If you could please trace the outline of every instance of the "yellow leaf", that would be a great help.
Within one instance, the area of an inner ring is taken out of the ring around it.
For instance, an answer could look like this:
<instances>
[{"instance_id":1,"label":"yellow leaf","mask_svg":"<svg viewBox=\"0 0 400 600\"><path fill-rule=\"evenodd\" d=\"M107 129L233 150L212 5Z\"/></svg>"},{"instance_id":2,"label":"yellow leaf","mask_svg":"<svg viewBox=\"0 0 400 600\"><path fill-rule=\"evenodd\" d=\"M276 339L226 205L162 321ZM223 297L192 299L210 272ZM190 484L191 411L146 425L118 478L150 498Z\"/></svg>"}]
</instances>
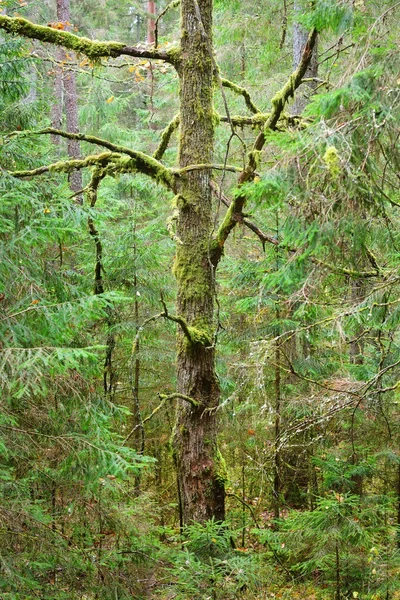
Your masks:
<instances>
[{"instance_id":1,"label":"yellow leaf","mask_svg":"<svg viewBox=\"0 0 400 600\"><path fill-rule=\"evenodd\" d=\"M44 214L48 214L52 211L48 208L45 208L44 210Z\"/></svg>"},{"instance_id":2,"label":"yellow leaf","mask_svg":"<svg viewBox=\"0 0 400 600\"><path fill-rule=\"evenodd\" d=\"M109 103L113 102L115 97L113 96L112 96L106 100L106 103Z\"/></svg>"}]
</instances>

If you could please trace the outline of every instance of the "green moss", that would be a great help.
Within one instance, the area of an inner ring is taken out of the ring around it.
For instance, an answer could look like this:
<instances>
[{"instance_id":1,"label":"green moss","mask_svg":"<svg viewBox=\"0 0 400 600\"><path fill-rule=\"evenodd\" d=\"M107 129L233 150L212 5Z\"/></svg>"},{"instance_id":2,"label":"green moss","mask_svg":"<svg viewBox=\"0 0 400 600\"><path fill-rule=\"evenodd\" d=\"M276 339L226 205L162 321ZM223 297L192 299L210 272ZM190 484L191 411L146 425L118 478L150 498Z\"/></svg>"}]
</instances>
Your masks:
<instances>
[{"instance_id":1,"label":"green moss","mask_svg":"<svg viewBox=\"0 0 400 600\"><path fill-rule=\"evenodd\" d=\"M204 249L205 243L189 248L186 246L178 249L175 261L173 268L173 272L179 284L181 297L187 300L197 298L201 298L205 295L212 294L211 284L211 280L209 272L199 260L199 255L203 255L205 260L207 260L208 248Z\"/></svg>"},{"instance_id":2,"label":"green moss","mask_svg":"<svg viewBox=\"0 0 400 600\"><path fill-rule=\"evenodd\" d=\"M75 52L85 54L91 61L96 62L103 57L115 57L119 55L125 44L117 42L104 42L94 41L87 38L77 36L69 32L45 26L34 24L24 18L18 17L12 18L5 16L0 16L0 26L10 33L22 35L29 38L38 40L45 42L63 46Z\"/></svg>"},{"instance_id":3,"label":"green moss","mask_svg":"<svg viewBox=\"0 0 400 600\"><path fill-rule=\"evenodd\" d=\"M249 164L252 170L255 170L259 168L261 161L261 155L262 155L261 151L255 150L254 150L249 153L248 158L249 156Z\"/></svg>"},{"instance_id":4,"label":"green moss","mask_svg":"<svg viewBox=\"0 0 400 600\"><path fill-rule=\"evenodd\" d=\"M337 149L333 146L328 146L324 154L323 160L328 169L330 174L333 178L337 178L339 175L341 170L340 167L340 157Z\"/></svg>"},{"instance_id":5,"label":"green moss","mask_svg":"<svg viewBox=\"0 0 400 600\"><path fill-rule=\"evenodd\" d=\"M200 344L206 346L210 346L212 343L212 332L209 331L209 328L205 328L201 329L197 327L193 326L189 326L188 328L191 338L191 344Z\"/></svg>"},{"instance_id":6,"label":"green moss","mask_svg":"<svg viewBox=\"0 0 400 600\"><path fill-rule=\"evenodd\" d=\"M180 65L181 57L181 50L180 46L176 46L176 47L169 48L167 52L170 62L178 69Z\"/></svg>"},{"instance_id":7,"label":"green moss","mask_svg":"<svg viewBox=\"0 0 400 600\"><path fill-rule=\"evenodd\" d=\"M217 447L214 458L214 466L215 478L221 483L225 485L229 480L226 462L221 453Z\"/></svg>"}]
</instances>

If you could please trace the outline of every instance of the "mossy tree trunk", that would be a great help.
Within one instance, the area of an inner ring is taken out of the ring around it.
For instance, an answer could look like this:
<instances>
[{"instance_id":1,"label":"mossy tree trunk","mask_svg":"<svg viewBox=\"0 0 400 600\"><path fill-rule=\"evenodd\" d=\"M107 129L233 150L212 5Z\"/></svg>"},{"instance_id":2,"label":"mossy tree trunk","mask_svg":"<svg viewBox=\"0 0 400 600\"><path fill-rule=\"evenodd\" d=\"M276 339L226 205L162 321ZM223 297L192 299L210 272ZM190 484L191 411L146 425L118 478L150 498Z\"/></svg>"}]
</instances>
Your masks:
<instances>
[{"instance_id":1,"label":"mossy tree trunk","mask_svg":"<svg viewBox=\"0 0 400 600\"><path fill-rule=\"evenodd\" d=\"M218 520L224 520L224 485L217 445L217 435L215 409L219 401L220 391L215 369L215 351L213 342L215 281L213 268L210 258L210 237L212 233L212 203L210 182L211 174L209 169L193 170L182 177L179 185L178 206L179 214L177 232L178 243L174 270L178 288L178 313L188 324L191 335L191 340L180 331L178 335L177 377L179 393L192 397L200 403L197 408L182 400L178 408L174 447L183 507L183 518L185 522L196 521L202 522L213 517ZM180 141L180 167L196 164L208 164L212 162L214 138L213 111L212 0L181 0L182 32L181 36L182 56L180 71L181 136Z\"/></svg>"}]
</instances>

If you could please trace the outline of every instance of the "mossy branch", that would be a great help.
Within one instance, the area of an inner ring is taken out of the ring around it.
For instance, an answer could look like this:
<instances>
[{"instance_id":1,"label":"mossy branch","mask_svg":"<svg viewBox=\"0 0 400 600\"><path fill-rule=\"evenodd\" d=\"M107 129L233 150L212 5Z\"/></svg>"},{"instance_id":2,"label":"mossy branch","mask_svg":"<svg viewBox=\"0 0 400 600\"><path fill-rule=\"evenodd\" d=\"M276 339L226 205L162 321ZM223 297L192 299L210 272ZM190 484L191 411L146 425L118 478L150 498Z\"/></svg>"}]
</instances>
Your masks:
<instances>
[{"instance_id":1,"label":"mossy branch","mask_svg":"<svg viewBox=\"0 0 400 600\"><path fill-rule=\"evenodd\" d=\"M159 405L155 407L151 413L138 424L133 427L133 428L122 442L122 445L125 445L130 439L137 429L141 428L144 424L152 419L163 407L167 402L176 399L182 399L186 401L191 404L194 408L199 407L200 403L190 397L183 394L177 393L173 393L168 395L162 394L158 394L158 396L161 401Z\"/></svg>"},{"instance_id":2,"label":"mossy branch","mask_svg":"<svg viewBox=\"0 0 400 600\"><path fill-rule=\"evenodd\" d=\"M233 165L218 164L210 163L190 165L179 169L173 169L173 173L178 175L182 175L190 172L207 169L218 170L236 173L241 173L242 169Z\"/></svg>"},{"instance_id":3,"label":"mossy branch","mask_svg":"<svg viewBox=\"0 0 400 600\"><path fill-rule=\"evenodd\" d=\"M166 127L161 134L161 137L159 145L152 157L160 161L166 151L172 135L179 126L180 120L180 116L178 113Z\"/></svg>"},{"instance_id":4,"label":"mossy branch","mask_svg":"<svg viewBox=\"0 0 400 600\"><path fill-rule=\"evenodd\" d=\"M294 96L295 91L301 83L310 62L317 37L317 32L314 28L309 36L303 52L302 57L297 69L291 74L288 80L281 90L276 93L271 102L272 108L271 112L264 126L264 130L257 136L252 152L249 153L248 162L246 166L241 173L238 182L239 186L246 182L250 181L254 178L257 167L257 160L265 144L267 131L276 129L276 126L283 113L286 104L290 97ZM239 194L233 200L220 226L219 227L212 245L211 258L213 265L216 266L223 254L224 245L226 240L238 221L242 218L242 213L246 200L246 194Z\"/></svg>"},{"instance_id":5,"label":"mossy branch","mask_svg":"<svg viewBox=\"0 0 400 600\"><path fill-rule=\"evenodd\" d=\"M74 170L80 170L87 167L96 166L106 168L111 164L113 164L121 159L121 155L119 153L109 152L105 152L97 155L90 155L83 159L74 159L56 162L49 165L44 165L35 169L28 170L13 171L9 174L16 178L26 178L40 175L51 172L69 173Z\"/></svg>"},{"instance_id":6,"label":"mossy branch","mask_svg":"<svg viewBox=\"0 0 400 600\"><path fill-rule=\"evenodd\" d=\"M103 58L115 58L124 55L141 58L162 60L176 66L179 62L179 53L176 49L164 50L160 50L156 48L136 46L128 46L120 42L102 42L78 36L67 31L56 29L49 26L44 26L33 23L26 19L19 17L11 17L4 15L0 15L0 28L9 33L23 36L32 39L66 48L73 51L78 54L82 54L88 57L91 61L96 62Z\"/></svg>"},{"instance_id":7,"label":"mossy branch","mask_svg":"<svg viewBox=\"0 0 400 600\"><path fill-rule=\"evenodd\" d=\"M116 144L102 138L82 133L74 133L49 127L37 131L33 130L14 131L4 137L11 138L15 136L22 137L27 137L33 135L44 135L48 134L54 136L59 136L67 139L71 139L85 142L103 147L113 152L126 154L134 158L135 158L138 153L128 147Z\"/></svg>"},{"instance_id":8,"label":"mossy branch","mask_svg":"<svg viewBox=\"0 0 400 600\"><path fill-rule=\"evenodd\" d=\"M270 117L270 113L264 113L258 112L251 116L243 116L239 115L229 116L216 115L216 119L220 122L233 124L235 126L242 126L263 127ZM169 144L172 134L178 129L180 122L180 116L178 113L165 128L161 134L160 144L152 156L158 160L161 160ZM287 113L283 113L280 118L280 123L283 127L294 126L305 126L308 122L299 116L293 116Z\"/></svg>"},{"instance_id":9,"label":"mossy branch","mask_svg":"<svg viewBox=\"0 0 400 600\"><path fill-rule=\"evenodd\" d=\"M236 84L225 78L221 78L221 82L223 86L231 90L235 93L244 97L246 105L252 113L256 114L261 112L252 100L250 94L247 89Z\"/></svg>"},{"instance_id":10,"label":"mossy branch","mask_svg":"<svg viewBox=\"0 0 400 600\"><path fill-rule=\"evenodd\" d=\"M159 183L163 184L169 189L174 190L176 175L154 158L143 153L110 144L110 145L122 152L105 152L97 155L90 155L83 159L73 159L64 161L60 161L31 170L9 172L11 175L17 178L24 178L36 176L51 172L60 172L69 173L75 170L79 170L93 166L102 167L104 175L114 176L119 173L130 173L139 172L147 175ZM104 145L109 143L104 140L81 134L75 134L66 132L62 132L63 136L69 138L75 138L98 144ZM121 154L123 153L128 154L127 158ZM50 127L46 132L51 132Z\"/></svg>"},{"instance_id":11,"label":"mossy branch","mask_svg":"<svg viewBox=\"0 0 400 600\"><path fill-rule=\"evenodd\" d=\"M236 126L241 126L264 127L271 115L271 113L258 113L251 116L232 115L229 120L226 116L219 116L219 122L230 123ZM294 127L305 127L310 121L297 115L291 115L285 112L281 114L279 121L279 128L284 129L289 126Z\"/></svg>"},{"instance_id":12,"label":"mossy branch","mask_svg":"<svg viewBox=\"0 0 400 600\"><path fill-rule=\"evenodd\" d=\"M162 314L163 317L176 323L180 326L185 336L192 345L194 342L189 326L185 320L181 316L170 315L162 294L161 295L161 302L165 311Z\"/></svg>"},{"instance_id":13,"label":"mossy branch","mask_svg":"<svg viewBox=\"0 0 400 600\"><path fill-rule=\"evenodd\" d=\"M182 399L186 401L192 405L194 407L199 407L201 403L190 397L186 395L179 393L173 393L168 395L160 394L159 393L159 398L165 401L167 401L177 399Z\"/></svg>"},{"instance_id":14,"label":"mossy branch","mask_svg":"<svg viewBox=\"0 0 400 600\"><path fill-rule=\"evenodd\" d=\"M246 218L241 214L236 216L239 222L255 233L260 240L265 251L265 245L267 242L276 246L280 245L279 244L279 240L271 235L265 233L254 223ZM212 190L215 196L229 209L231 203L216 183L212 182L211 184Z\"/></svg>"},{"instance_id":15,"label":"mossy branch","mask_svg":"<svg viewBox=\"0 0 400 600\"><path fill-rule=\"evenodd\" d=\"M336 273L345 275L354 279L361 279L379 277L384 276L378 266L375 271L359 271L355 270L330 264L315 257L311 257L312 261Z\"/></svg>"},{"instance_id":16,"label":"mossy branch","mask_svg":"<svg viewBox=\"0 0 400 600\"><path fill-rule=\"evenodd\" d=\"M296 70L291 75L286 83L280 91L275 94L271 101L272 109L270 116L265 125L265 130L271 129L272 131L275 128L277 123L280 118L286 104L291 97L293 97L296 90L300 85L309 65L317 38L317 30L313 29L310 33L302 54L302 57ZM261 139L258 143L261 147L257 147L257 140L255 146L255 150L261 150L264 144L264 140L261 145Z\"/></svg>"}]
</instances>

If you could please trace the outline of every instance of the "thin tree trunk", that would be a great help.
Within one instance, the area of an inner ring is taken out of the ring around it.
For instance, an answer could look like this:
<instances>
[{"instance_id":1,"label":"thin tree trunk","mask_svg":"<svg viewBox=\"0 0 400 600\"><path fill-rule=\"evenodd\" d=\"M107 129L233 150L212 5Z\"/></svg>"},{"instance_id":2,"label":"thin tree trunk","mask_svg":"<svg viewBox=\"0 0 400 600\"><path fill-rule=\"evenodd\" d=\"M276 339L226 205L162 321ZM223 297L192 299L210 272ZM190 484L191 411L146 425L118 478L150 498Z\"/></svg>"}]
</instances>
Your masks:
<instances>
[{"instance_id":1,"label":"thin tree trunk","mask_svg":"<svg viewBox=\"0 0 400 600\"><path fill-rule=\"evenodd\" d=\"M155 112L154 101L154 94L155 78L154 74L153 63L151 62L148 70L149 90L149 100L150 116L149 125L152 130L158 129L156 125L153 121ZM149 0L148 2L147 9L149 14L148 21L147 38L147 42L150 46L155 44L155 24L156 8L156 4L154 0Z\"/></svg>"},{"instance_id":2,"label":"thin tree trunk","mask_svg":"<svg viewBox=\"0 0 400 600\"><path fill-rule=\"evenodd\" d=\"M64 70L59 66L57 69L55 86L56 99L59 95L58 68L62 76L62 81L66 119L66 131L73 133L79 133L78 110L78 98L75 72L72 70ZM70 15L70 0L57 0L57 18L59 22L64 24L64 29L68 31L71 30ZM83 188L81 171L73 171L69 176L70 187L73 193L79 192ZM80 157L80 144L78 140L68 140L68 156L74 159ZM58 62L67 61L67 55L64 49L61 49L57 57ZM53 124L57 118L61 125L61 116L59 111L54 108L53 117ZM78 195L77 201L82 204L82 197Z\"/></svg>"},{"instance_id":3,"label":"thin tree trunk","mask_svg":"<svg viewBox=\"0 0 400 600\"><path fill-rule=\"evenodd\" d=\"M293 31L293 59L294 69L296 69L301 61L302 54L308 38L309 32L301 25L296 20L296 15L300 15L303 9L302 4L299 0L294 1L295 21ZM292 114L301 114L307 104L309 97L315 89L317 85L317 81L311 81L302 85L295 97L295 99L291 109ZM313 50L312 57L304 77L305 79L312 78L316 78L318 74L318 45L316 41Z\"/></svg>"},{"instance_id":4,"label":"thin tree trunk","mask_svg":"<svg viewBox=\"0 0 400 600\"><path fill-rule=\"evenodd\" d=\"M156 5L154 0L149 0L147 4L147 10L149 14L148 22L147 39L148 44L155 44L155 21L156 9Z\"/></svg>"},{"instance_id":5,"label":"thin tree trunk","mask_svg":"<svg viewBox=\"0 0 400 600\"><path fill-rule=\"evenodd\" d=\"M280 366L281 354L279 345L281 341L277 341L275 351L275 421L275 427L274 440L275 444L274 455L274 464L273 468L274 472L273 487L273 497L274 515L275 519L280 519L280 497L281 459L280 452L278 448L279 441L281 430L281 377ZM278 321L280 318L280 314L278 309L275 314Z\"/></svg>"},{"instance_id":6,"label":"thin tree trunk","mask_svg":"<svg viewBox=\"0 0 400 600\"><path fill-rule=\"evenodd\" d=\"M397 538L397 547L400 551L400 464L398 465L397 480L397 525L398 529Z\"/></svg>"},{"instance_id":7,"label":"thin tree trunk","mask_svg":"<svg viewBox=\"0 0 400 600\"><path fill-rule=\"evenodd\" d=\"M222 461L217 446L217 430L215 409L219 403L220 391L215 369L215 355L213 327L215 284L214 273L209 254L209 247L212 228L212 204L209 169L201 169L186 174L181 180L179 188L177 236L179 240L174 268L178 290L177 304L178 314L187 322L192 339L178 331L177 381L178 392L190 397L200 403L198 408L183 400L179 401L174 443L178 476L183 508L183 518L185 522L196 521L202 522L213 517L217 520L223 520L225 499ZM181 0L182 46L182 61L180 71L181 132L179 161L181 167L193 164L210 163L212 159L214 139L213 110L212 0Z\"/></svg>"},{"instance_id":8,"label":"thin tree trunk","mask_svg":"<svg viewBox=\"0 0 400 600\"><path fill-rule=\"evenodd\" d=\"M349 342L349 362L354 365L363 365L363 343L362 334L363 332L361 327L357 327L354 339ZM362 280L352 279L350 283L351 289L351 298L353 305L357 306L362 302L365 292L365 281ZM363 478L361 474L352 474L351 479L353 486L352 492L360 496L363 494ZM359 458L357 451L355 440L356 431L352 428L351 432L353 452L351 458L351 464L355 466L359 463Z\"/></svg>"},{"instance_id":9,"label":"thin tree trunk","mask_svg":"<svg viewBox=\"0 0 400 600\"><path fill-rule=\"evenodd\" d=\"M339 543L340 542L336 541L335 550L335 561L336 579L336 583L335 600L341 600L341 583L340 562Z\"/></svg>"},{"instance_id":10,"label":"thin tree trunk","mask_svg":"<svg viewBox=\"0 0 400 600\"><path fill-rule=\"evenodd\" d=\"M63 106L63 81L61 63L63 59L64 50L60 48L56 52L56 60L57 64L55 68L54 93L54 101L51 112L52 127L56 129L61 129L62 124ZM51 138L55 146L60 147L61 138L57 135L52 135Z\"/></svg>"}]
</instances>

